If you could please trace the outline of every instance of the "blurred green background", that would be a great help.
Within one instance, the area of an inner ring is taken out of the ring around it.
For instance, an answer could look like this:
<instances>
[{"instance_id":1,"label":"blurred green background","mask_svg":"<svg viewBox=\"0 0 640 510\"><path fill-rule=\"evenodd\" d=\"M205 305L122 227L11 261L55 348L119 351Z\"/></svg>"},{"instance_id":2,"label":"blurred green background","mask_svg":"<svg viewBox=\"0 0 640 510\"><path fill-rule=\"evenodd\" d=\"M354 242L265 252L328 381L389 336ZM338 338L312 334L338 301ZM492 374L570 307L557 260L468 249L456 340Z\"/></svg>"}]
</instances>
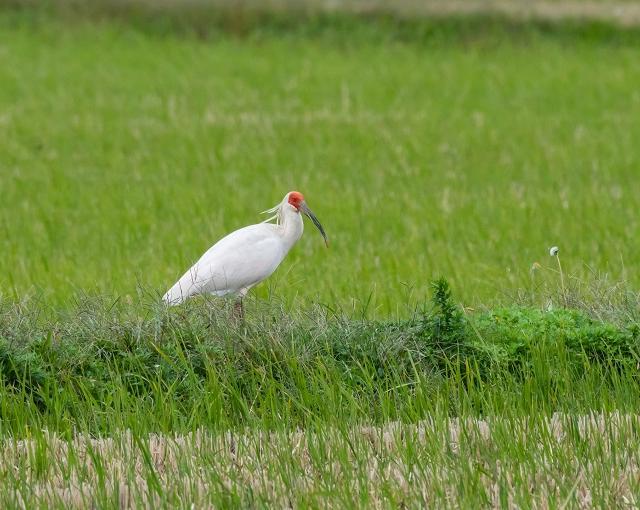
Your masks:
<instances>
[{"instance_id":1,"label":"blurred green background","mask_svg":"<svg viewBox=\"0 0 640 510\"><path fill-rule=\"evenodd\" d=\"M322 221L332 242L328 251L311 227L277 272L254 292L261 298L274 295L293 305L318 302L346 306L371 302L370 310L381 315L400 313L407 302L421 301L433 276L445 275L464 304L479 306L510 298L519 290L537 284L530 271L533 262L549 265L548 247L559 245L566 274L588 281L603 273L638 284L640 181L638 164L640 132L640 34L633 21L636 4L613 8L609 2L585 2L582 16L572 13L578 3L458 2L455 12L435 10L434 4L292 4L159 3L115 1L92 4L5 2L0 10L0 289L11 300L32 292L59 306L69 302L78 292L128 295L140 287L160 295L215 241L233 229L262 220L258 213L278 203L288 190L299 189Z\"/></svg>"}]
</instances>

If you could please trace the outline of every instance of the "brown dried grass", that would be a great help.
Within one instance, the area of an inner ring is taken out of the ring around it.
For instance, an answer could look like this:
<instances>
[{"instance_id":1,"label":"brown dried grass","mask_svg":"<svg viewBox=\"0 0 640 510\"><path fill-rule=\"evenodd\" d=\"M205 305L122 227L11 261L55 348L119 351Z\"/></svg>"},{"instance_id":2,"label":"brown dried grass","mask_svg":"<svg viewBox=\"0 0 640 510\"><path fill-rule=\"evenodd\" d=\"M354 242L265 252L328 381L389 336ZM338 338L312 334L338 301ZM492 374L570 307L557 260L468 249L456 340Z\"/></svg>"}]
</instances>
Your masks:
<instances>
[{"instance_id":1,"label":"brown dried grass","mask_svg":"<svg viewBox=\"0 0 640 510\"><path fill-rule=\"evenodd\" d=\"M251 499L276 507L321 506L334 509L364 501L369 508L387 508L391 500L413 506L419 504L445 504L458 507L467 491L478 491L492 508L521 506L523 495L528 493L535 508L554 508L564 501L572 507L590 508L602 501L602 490L606 490L612 504L631 507L637 505L640 460L637 445L640 415L614 413L579 416L556 414L547 418L452 419L445 423L425 421L415 424L391 423L382 427L356 427L348 430L320 429L316 431L213 433L203 430L175 437L153 434L141 441L128 431L115 438L96 439L81 435L70 441L48 433L37 439L2 442L2 476L7 494L7 481L14 478L14 503L22 508L61 506L68 508L103 507L105 500L120 508L156 508L169 501L197 508L218 507L227 495L251 495Z\"/></svg>"}]
</instances>

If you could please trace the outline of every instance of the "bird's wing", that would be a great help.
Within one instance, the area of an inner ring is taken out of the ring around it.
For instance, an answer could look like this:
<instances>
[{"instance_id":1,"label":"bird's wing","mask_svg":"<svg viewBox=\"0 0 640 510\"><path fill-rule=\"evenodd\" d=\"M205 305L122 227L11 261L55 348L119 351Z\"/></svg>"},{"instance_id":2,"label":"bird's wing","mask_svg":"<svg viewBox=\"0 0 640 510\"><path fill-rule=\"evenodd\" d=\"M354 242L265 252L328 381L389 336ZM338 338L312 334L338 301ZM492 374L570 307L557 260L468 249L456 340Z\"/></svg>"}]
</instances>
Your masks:
<instances>
[{"instance_id":1,"label":"bird's wing","mask_svg":"<svg viewBox=\"0 0 640 510\"><path fill-rule=\"evenodd\" d=\"M273 224L257 224L240 229L226 236L209 249L180 279L164 296L164 301L171 304L176 304L195 294L211 293L220 296L244 291L272 274L286 254L282 239Z\"/></svg>"}]
</instances>

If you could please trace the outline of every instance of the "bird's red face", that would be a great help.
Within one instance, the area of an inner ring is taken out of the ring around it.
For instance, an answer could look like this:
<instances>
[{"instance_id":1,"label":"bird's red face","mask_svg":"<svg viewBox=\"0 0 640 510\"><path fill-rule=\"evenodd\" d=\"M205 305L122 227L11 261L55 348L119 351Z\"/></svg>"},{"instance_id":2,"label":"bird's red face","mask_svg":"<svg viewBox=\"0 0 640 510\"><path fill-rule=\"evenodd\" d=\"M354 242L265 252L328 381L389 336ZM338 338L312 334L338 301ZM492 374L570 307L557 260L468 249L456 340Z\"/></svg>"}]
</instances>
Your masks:
<instances>
[{"instance_id":1,"label":"bird's red face","mask_svg":"<svg viewBox=\"0 0 640 510\"><path fill-rule=\"evenodd\" d=\"M289 193L288 199L288 203L294 207L299 211L304 201L304 197L301 193L296 191L293 191Z\"/></svg>"},{"instance_id":2,"label":"bird's red face","mask_svg":"<svg viewBox=\"0 0 640 510\"><path fill-rule=\"evenodd\" d=\"M298 213L304 213L314 224L318 229L323 237L327 246L328 246L328 242L327 237L323 228L320 222L314 214L309 208L305 202L304 197L301 193L296 191L293 191L288 194L288 203L295 208Z\"/></svg>"}]
</instances>

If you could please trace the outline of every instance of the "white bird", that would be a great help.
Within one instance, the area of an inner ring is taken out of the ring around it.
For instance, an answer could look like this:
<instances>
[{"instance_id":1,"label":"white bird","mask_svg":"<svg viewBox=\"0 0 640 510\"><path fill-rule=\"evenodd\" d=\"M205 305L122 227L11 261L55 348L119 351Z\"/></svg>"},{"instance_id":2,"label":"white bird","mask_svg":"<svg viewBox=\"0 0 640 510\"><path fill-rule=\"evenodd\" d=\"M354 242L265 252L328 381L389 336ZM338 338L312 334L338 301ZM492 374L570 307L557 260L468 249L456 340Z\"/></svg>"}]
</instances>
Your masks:
<instances>
[{"instance_id":1,"label":"white bird","mask_svg":"<svg viewBox=\"0 0 640 510\"><path fill-rule=\"evenodd\" d=\"M263 213L276 213L263 222L236 230L214 244L164 295L163 300L168 305L176 305L195 295L206 294L238 298L233 313L243 314L242 299L251 288L271 275L303 234L303 220L300 213L307 215L317 227L328 246L326 234L320 222L307 205L302 194L296 191L290 191L278 205ZM275 219L276 223L269 223Z\"/></svg>"}]
</instances>

